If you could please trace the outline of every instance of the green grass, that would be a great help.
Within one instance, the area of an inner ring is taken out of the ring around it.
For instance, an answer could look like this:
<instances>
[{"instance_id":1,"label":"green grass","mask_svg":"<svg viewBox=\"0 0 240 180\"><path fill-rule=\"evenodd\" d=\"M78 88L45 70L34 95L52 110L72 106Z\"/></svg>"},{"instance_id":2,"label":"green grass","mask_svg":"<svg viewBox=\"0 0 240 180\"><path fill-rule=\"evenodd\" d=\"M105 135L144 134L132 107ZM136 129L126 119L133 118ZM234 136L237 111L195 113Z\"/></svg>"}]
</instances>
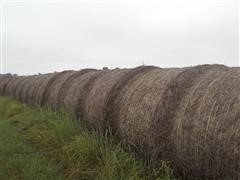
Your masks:
<instances>
[{"instance_id":1,"label":"green grass","mask_svg":"<svg viewBox=\"0 0 240 180\"><path fill-rule=\"evenodd\" d=\"M61 172L59 166L45 158L42 154L38 153L22 136L9 122L3 119L0 119L0 175L0 179L23 179L27 180L36 179L40 179L44 180L49 179L64 179L64 175Z\"/></svg>"},{"instance_id":2,"label":"green grass","mask_svg":"<svg viewBox=\"0 0 240 180\"><path fill-rule=\"evenodd\" d=\"M7 97L0 97L1 106L0 109L0 117L5 118L0 121L6 121L18 129L20 133L24 136L26 140L30 142L41 151L44 156L51 160L63 169L64 174L67 179L93 179L108 180L127 179L131 180L146 179L154 179L165 180L174 179L173 172L168 163L162 162L157 166L153 166L146 157L141 157L131 152L130 148L124 146L113 137L108 134L103 134L93 131L88 130L76 120L68 114L63 111L55 112L47 108L34 107L33 108ZM10 165L8 169L11 169Z\"/></svg>"}]
</instances>

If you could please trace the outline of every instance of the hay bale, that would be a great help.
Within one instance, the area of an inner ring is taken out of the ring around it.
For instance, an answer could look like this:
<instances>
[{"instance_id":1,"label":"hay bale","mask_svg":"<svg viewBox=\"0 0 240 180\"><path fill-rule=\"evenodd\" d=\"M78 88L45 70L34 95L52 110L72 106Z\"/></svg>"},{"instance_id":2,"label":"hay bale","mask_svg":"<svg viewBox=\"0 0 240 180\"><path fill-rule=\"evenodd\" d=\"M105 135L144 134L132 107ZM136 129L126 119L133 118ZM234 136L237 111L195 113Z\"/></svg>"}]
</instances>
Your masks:
<instances>
[{"instance_id":1,"label":"hay bale","mask_svg":"<svg viewBox=\"0 0 240 180\"><path fill-rule=\"evenodd\" d=\"M16 81L11 85L11 96L15 98L16 100L17 98L17 94L19 87L22 82L26 77L24 76L18 76Z\"/></svg>"},{"instance_id":2,"label":"hay bale","mask_svg":"<svg viewBox=\"0 0 240 180\"><path fill-rule=\"evenodd\" d=\"M181 102L190 92L192 88L198 83L201 78L207 74L214 72L223 72L229 69L225 66L219 65L201 65L201 66L182 68L179 72L176 77L171 80L167 85L164 91L161 96L162 96L157 106L153 117L152 126L152 132L157 133L157 138L152 140L152 144L150 147L154 145L155 147L155 151L151 153L155 155L154 159L155 158L160 158L171 159L175 153L173 150L171 139L171 134L173 127L175 123L174 119L177 109L182 106Z\"/></svg>"},{"instance_id":3,"label":"hay bale","mask_svg":"<svg viewBox=\"0 0 240 180\"><path fill-rule=\"evenodd\" d=\"M212 71L199 79L199 82L195 84L188 94L184 99L182 99L181 105L176 111L175 122L172 134L172 140L174 143L176 157L175 158L176 165L180 171L195 179L240 179L240 94L240 68L232 68L227 71L225 70L220 70Z\"/></svg>"},{"instance_id":4,"label":"hay bale","mask_svg":"<svg viewBox=\"0 0 240 180\"><path fill-rule=\"evenodd\" d=\"M0 86L0 95L2 96L6 95L6 88L7 84L11 82L14 78L12 77L1 77Z\"/></svg>"},{"instance_id":5,"label":"hay bale","mask_svg":"<svg viewBox=\"0 0 240 180\"><path fill-rule=\"evenodd\" d=\"M39 76L37 75L33 75L33 77L32 75L24 86L21 91L21 97L25 103L32 104L32 100L31 93L33 90L33 86L34 82L38 80Z\"/></svg>"},{"instance_id":6,"label":"hay bale","mask_svg":"<svg viewBox=\"0 0 240 180\"><path fill-rule=\"evenodd\" d=\"M17 89L16 87L15 98L21 101L22 100L21 97L21 93L24 86L28 81L31 76L25 76L18 85Z\"/></svg>"},{"instance_id":7,"label":"hay bale","mask_svg":"<svg viewBox=\"0 0 240 180\"><path fill-rule=\"evenodd\" d=\"M59 72L51 82L48 87L45 95L43 100L43 104L46 104L50 106L55 109L56 107L57 109L57 100L59 92L61 88L64 83L68 78L69 77L76 73L75 71L64 71L60 73Z\"/></svg>"},{"instance_id":8,"label":"hay bale","mask_svg":"<svg viewBox=\"0 0 240 180\"><path fill-rule=\"evenodd\" d=\"M140 76L132 82L127 84L118 94L115 98L115 102L113 107L116 112L112 118L115 122L115 127L119 136L125 141L134 145L142 149L147 153L151 154L152 158L164 159L169 160L170 156L172 155L170 150L171 144L168 137L171 131L171 127L173 123L172 118L173 120L174 113L179 104L178 103L185 95L198 79L201 76L213 68L213 66L200 66L192 68L183 68L179 69L175 68L171 69L154 69Z\"/></svg>"},{"instance_id":9,"label":"hay bale","mask_svg":"<svg viewBox=\"0 0 240 180\"><path fill-rule=\"evenodd\" d=\"M139 78L145 74L159 68L151 66L141 66L136 68L135 68L130 71L127 73L121 78L119 80L114 86L109 93L107 102L105 108L106 106L105 120L105 128L107 128L111 127L114 132L117 130L118 126L118 119L120 107L119 104L121 100L122 95L125 91L127 86L131 84Z\"/></svg>"},{"instance_id":10,"label":"hay bale","mask_svg":"<svg viewBox=\"0 0 240 180\"><path fill-rule=\"evenodd\" d=\"M28 89L30 82L36 75L31 75L33 76L28 76L26 80L24 80L22 84L20 89L19 90L19 100L26 103L27 101L27 95Z\"/></svg>"},{"instance_id":11,"label":"hay bale","mask_svg":"<svg viewBox=\"0 0 240 180\"><path fill-rule=\"evenodd\" d=\"M78 71L69 76L63 83L60 88L57 96L57 106L60 107L64 105L64 98L66 97L67 91L69 87L75 79L81 76L86 73L93 71L97 71L94 69L84 69L79 71Z\"/></svg>"},{"instance_id":12,"label":"hay bale","mask_svg":"<svg viewBox=\"0 0 240 180\"><path fill-rule=\"evenodd\" d=\"M66 91L65 95L63 102L64 102L63 106L67 111L76 115L79 116L79 117L81 121L82 116L84 100L86 98L86 94L87 94L89 90L89 86L99 75L103 71L90 71L88 72L83 74L73 79L72 80L68 87L64 87L66 88Z\"/></svg>"},{"instance_id":13,"label":"hay bale","mask_svg":"<svg viewBox=\"0 0 240 180\"><path fill-rule=\"evenodd\" d=\"M142 74L140 74L132 80L127 83L118 91L118 95L114 99L114 103L112 104L113 114L111 119L108 119L114 121L111 123L117 133L123 141L131 144L141 149L147 153L151 153L152 156L156 156L150 151L155 150L154 138L162 132L153 132L153 125L154 115L158 106L162 99L164 93L168 87L169 82L171 82L176 76L184 70L182 69L168 69L152 68L152 69Z\"/></svg>"},{"instance_id":14,"label":"hay bale","mask_svg":"<svg viewBox=\"0 0 240 180\"><path fill-rule=\"evenodd\" d=\"M106 104L109 98L110 93L115 84L117 84L120 79L127 73L132 70L128 69L118 69L114 70L109 70L101 75L98 76L90 90L84 106L83 121L87 123L88 127L96 129L103 131L105 127L105 122Z\"/></svg>"},{"instance_id":15,"label":"hay bale","mask_svg":"<svg viewBox=\"0 0 240 180\"><path fill-rule=\"evenodd\" d=\"M78 97L78 101L77 108L75 113L78 118L83 122L86 124L86 118L85 120L86 114L85 109L88 96L90 91L94 85L97 79L107 73L107 71L106 70L102 70L104 71L95 72L95 74L91 76L87 82L82 87L81 92Z\"/></svg>"},{"instance_id":16,"label":"hay bale","mask_svg":"<svg viewBox=\"0 0 240 180\"><path fill-rule=\"evenodd\" d=\"M40 87L41 87L42 79L46 76L48 76L48 74L43 74L45 75L37 75L31 83L30 81L31 85L31 86L28 92L28 103L34 105L38 104L37 103L37 93Z\"/></svg>"},{"instance_id":17,"label":"hay bale","mask_svg":"<svg viewBox=\"0 0 240 180\"><path fill-rule=\"evenodd\" d=\"M12 81L10 81L6 84L5 91L4 95L7 96L11 96L12 98L12 92L13 88L12 87L17 80L18 82L18 77L14 77L10 80Z\"/></svg>"},{"instance_id":18,"label":"hay bale","mask_svg":"<svg viewBox=\"0 0 240 180\"><path fill-rule=\"evenodd\" d=\"M37 84L39 85L35 92L35 99L36 103L40 105L44 105L45 98L46 94L48 88L51 84L57 77L58 73L50 73L52 74L47 74L41 75L41 77L38 82Z\"/></svg>"}]
</instances>

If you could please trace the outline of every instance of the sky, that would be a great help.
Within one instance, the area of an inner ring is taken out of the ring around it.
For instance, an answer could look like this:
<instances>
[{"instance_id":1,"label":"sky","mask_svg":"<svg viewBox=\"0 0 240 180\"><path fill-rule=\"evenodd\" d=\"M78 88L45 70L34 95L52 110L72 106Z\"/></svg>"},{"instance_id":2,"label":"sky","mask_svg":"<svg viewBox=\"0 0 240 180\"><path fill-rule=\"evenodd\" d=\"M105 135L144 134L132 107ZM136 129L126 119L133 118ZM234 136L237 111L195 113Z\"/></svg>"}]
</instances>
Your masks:
<instances>
[{"instance_id":1,"label":"sky","mask_svg":"<svg viewBox=\"0 0 240 180\"><path fill-rule=\"evenodd\" d=\"M239 10L238 0L94 0L73 0L75 1L45 0L41 1L35 0L28 1L14 0L3 0L1 9L2 29L2 39L1 37L2 49L1 53L3 73L15 73L21 75L52 72L72 69L77 70L85 68L101 68L105 67L114 68L125 68L134 67L142 65L153 65L161 67L180 67L197 65L202 64L224 64L230 66L239 66Z\"/></svg>"}]
</instances>

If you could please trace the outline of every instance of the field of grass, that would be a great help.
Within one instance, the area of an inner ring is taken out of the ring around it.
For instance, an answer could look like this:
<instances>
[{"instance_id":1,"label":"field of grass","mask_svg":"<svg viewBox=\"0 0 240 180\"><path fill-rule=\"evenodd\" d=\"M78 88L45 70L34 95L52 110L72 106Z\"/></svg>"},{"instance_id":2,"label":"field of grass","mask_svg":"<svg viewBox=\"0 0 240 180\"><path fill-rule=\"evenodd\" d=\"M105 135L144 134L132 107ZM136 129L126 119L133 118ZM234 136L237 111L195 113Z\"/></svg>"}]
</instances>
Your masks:
<instances>
[{"instance_id":1,"label":"field of grass","mask_svg":"<svg viewBox=\"0 0 240 180\"><path fill-rule=\"evenodd\" d=\"M30 107L26 105L7 97L0 97L0 164L7 164L4 166L0 166L0 179L8 179L21 176L21 179L98 179L102 180L127 179L135 180L142 179L153 179L164 180L175 179L172 170L167 163L162 162L157 166L153 166L148 157L141 157L133 153L129 147L124 146L116 140L114 136L109 135L109 133L103 134L93 131L88 130L78 121L63 111L55 112L47 108L34 107Z\"/></svg>"},{"instance_id":2,"label":"field of grass","mask_svg":"<svg viewBox=\"0 0 240 180\"><path fill-rule=\"evenodd\" d=\"M58 179L60 180L65 178L59 166L53 162L49 160L40 153L35 150L29 142L27 142L23 136L7 121L5 119L1 119L0 122L0 165L1 163L0 170L0 179L29 179L33 179L33 177L37 177L37 179L43 179L41 180L52 179Z\"/></svg>"}]
</instances>

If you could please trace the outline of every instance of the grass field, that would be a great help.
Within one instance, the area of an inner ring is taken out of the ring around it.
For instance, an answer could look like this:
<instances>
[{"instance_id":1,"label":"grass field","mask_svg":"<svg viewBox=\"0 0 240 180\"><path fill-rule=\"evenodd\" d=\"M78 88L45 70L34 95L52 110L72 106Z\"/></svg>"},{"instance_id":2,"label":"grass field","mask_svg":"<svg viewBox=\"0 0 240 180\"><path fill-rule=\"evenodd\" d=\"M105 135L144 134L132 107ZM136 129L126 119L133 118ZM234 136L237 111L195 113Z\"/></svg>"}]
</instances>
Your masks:
<instances>
[{"instance_id":1,"label":"grass field","mask_svg":"<svg viewBox=\"0 0 240 180\"><path fill-rule=\"evenodd\" d=\"M28 142L25 139L9 122L4 119L1 119L0 124L0 165L1 163L0 170L0 179L35 179L32 177L37 177L37 179L60 179L58 180L64 179L64 175L61 171L59 166L45 157L39 152Z\"/></svg>"},{"instance_id":2,"label":"grass field","mask_svg":"<svg viewBox=\"0 0 240 180\"><path fill-rule=\"evenodd\" d=\"M102 180L127 179L135 180L142 179L155 179L164 180L175 179L172 170L167 162L161 162L156 166L145 156L140 156L133 153L130 148L125 146L118 142L114 136L109 135L109 133L103 134L93 131L88 130L75 119L63 111L55 112L47 108L34 107L30 107L26 105L7 97L0 97L0 140L0 164L6 164L0 167L0 179L79 179L98 179Z\"/></svg>"}]
</instances>

